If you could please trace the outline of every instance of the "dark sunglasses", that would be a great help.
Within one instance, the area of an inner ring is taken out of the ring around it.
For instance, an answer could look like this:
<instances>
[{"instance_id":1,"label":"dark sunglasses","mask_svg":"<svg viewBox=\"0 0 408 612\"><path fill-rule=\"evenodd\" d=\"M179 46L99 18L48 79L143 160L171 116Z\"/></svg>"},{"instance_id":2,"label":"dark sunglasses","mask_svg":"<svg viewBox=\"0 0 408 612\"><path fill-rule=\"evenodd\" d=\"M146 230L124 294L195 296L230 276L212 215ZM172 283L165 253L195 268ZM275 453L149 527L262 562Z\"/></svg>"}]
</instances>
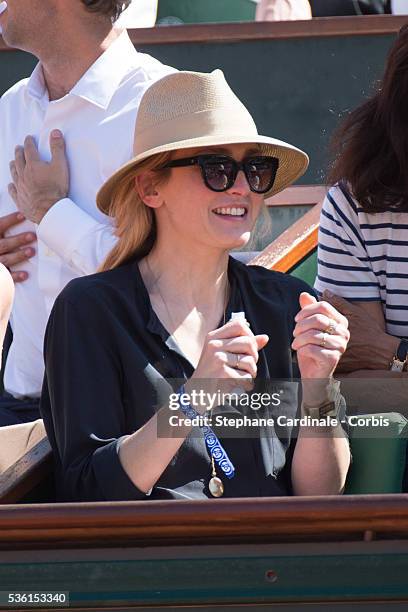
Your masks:
<instances>
[{"instance_id":1,"label":"dark sunglasses","mask_svg":"<svg viewBox=\"0 0 408 612\"><path fill-rule=\"evenodd\" d=\"M166 164L163 168L168 168L185 167L195 165L199 165L205 185L211 190L217 192L222 192L230 189L233 185L240 170L244 172L251 191L260 194L268 192L273 186L279 166L279 160L271 156L255 156L246 158L242 162L238 162L229 156L208 154L186 158L173 160Z\"/></svg>"}]
</instances>

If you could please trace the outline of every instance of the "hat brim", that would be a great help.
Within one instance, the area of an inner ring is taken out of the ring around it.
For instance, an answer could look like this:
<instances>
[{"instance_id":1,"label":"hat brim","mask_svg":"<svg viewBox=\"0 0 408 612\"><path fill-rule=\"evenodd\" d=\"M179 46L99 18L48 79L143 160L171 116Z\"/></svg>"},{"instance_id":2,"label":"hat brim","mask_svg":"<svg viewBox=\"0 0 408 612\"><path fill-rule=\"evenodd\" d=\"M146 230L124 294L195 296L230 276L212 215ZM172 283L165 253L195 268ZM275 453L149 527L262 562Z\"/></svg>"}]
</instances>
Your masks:
<instances>
[{"instance_id":1,"label":"hat brim","mask_svg":"<svg viewBox=\"0 0 408 612\"><path fill-rule=\"evenodd\" d=\"M279 159L279 166L273 187L267 193L263 194L265 198L272 196L286 188L304 174L309 164L309 158L304 152L289 144L279 140L258 135L254 135L249 142L248 137L232 139L229 135L228 140L221 137L217 139L212 136L169 143L142 153L136 156L117 170L103 185L97 194L96 199L98 208L104 213L109 215L110 204L117 185L123 178L137 167L139 163L148 158L161 153L184 149L233 144L259 144L263 155L273 156Z\"/></svg>"}]
</instances>

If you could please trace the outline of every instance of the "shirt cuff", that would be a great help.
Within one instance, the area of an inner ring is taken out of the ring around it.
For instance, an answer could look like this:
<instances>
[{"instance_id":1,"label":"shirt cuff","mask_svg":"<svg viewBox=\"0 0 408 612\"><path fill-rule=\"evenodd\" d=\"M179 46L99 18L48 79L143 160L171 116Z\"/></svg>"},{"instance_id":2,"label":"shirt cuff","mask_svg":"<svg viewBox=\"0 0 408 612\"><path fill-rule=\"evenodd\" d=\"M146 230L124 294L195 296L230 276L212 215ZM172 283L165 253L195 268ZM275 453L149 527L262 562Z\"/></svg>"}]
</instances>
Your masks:
<instances>
[{"instance_id":1,"label":"shirt cuff","mask_svg":"<svg viewBox=\"0 0 408 612\"><path fill-rule=\"evenodd\" d=\"M135 501L147 499L149 495L138 489L130 479L121 464L118 452L122 437L96 450L93 454L93 467L95 476L99 486L106 500L113 501Z\"/></svg>"},{"instance_id":2,"label":"shirt cuff","mask_svg":"<svg viewBox=\"0 0 408 612\"><path fill-rule=\"evenodd\" d=\"M38 226L37 233L39 238L53 251L57 254L72 267L76 268L78 262L75 261L74 254L85 239L88 236L96 231L101 224L94 219L79 207L69 198L64 198L52 206L43 218ZM67 228L74 228L74 231L67 231Z\"/></svg>"}]
</instances>

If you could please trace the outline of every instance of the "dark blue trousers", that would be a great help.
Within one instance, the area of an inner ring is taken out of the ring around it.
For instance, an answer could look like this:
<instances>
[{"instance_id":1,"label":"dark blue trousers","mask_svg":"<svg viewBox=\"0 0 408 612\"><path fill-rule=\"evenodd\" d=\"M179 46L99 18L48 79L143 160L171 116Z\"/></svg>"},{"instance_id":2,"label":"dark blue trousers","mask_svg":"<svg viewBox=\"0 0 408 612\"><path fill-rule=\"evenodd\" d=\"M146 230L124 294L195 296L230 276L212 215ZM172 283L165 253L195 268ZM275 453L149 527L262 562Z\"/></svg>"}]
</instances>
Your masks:
<instances>
[{"instance_id":1,"label":"dark blue trousers","mask_svg":"<svg viewBox=\"0 0 408 612\"><path fill-rule=\"evenodd\" d=\"M40 398L17 399L6 392L4 392L0 397L0 427L10 425L29 422L36 420L40 418L39 407Z\"/></svg>"}]
</instances>

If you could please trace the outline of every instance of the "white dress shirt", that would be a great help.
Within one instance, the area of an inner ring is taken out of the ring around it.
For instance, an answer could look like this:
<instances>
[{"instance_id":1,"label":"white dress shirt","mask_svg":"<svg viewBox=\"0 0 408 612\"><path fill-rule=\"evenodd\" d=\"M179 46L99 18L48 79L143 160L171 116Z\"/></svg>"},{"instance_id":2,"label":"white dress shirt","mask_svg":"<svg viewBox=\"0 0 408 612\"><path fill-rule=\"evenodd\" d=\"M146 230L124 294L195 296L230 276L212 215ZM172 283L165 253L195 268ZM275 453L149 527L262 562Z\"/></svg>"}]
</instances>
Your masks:
<instances>
[{"instance_id":1,"label":"white dress shirt","mask_svg":"<svg viewBox=\"0 0 408 612\"><path fill-rule=\"evenodd\" d=\"M13 341L7 360L5 374L5 389L16 397L34 397L40 395L43 375L43 339L47 320L56 297L71 279L94 272L114 245L115 240L110 219L96 208L95 195L101 185L118 167L130 159L132 152L135 118L141 97L151 83L174 70L151 57L136 51L127 34L123 32L95 62L66 96L50 102L44 82L41 64L37 65L29 79L22 80L5 93L0 100L0 216L16 211L16 207L9 195L7 187L11 180L8 162L14 158L14 146L23 143L26 135L34 136L42 159L50 160L49 135L54 128L60 129L65 139L70 171L70 190L68 196L54 205L38 226L27 221L13 227L9 235L27 231L37 232L36 254L28 261L14 267L29 272L28 280L16 284L15 299L11 319Z\"/></svg>"},{"instance_id":2,"label":"white dress shirt","mask_svg":"<svg viewBox=\"0 0 408 612\"><path fill-rule=\"evenodd\" d=\"M393 15L394 14L399 14L404 15L408 14L408 0L391 0L391 6Z\"/></svg>"},{"instance_id":3,"label":"white dress shirt","mask_svg":"<svg viewBox=\"0 0 408 612\"><path fill-rule=\"evenodd\" d=\"M116 23L120 25L119 26L127 28L138 28L153 27L156 21L157 15L158 0L132 0L129 6L120 16Z\"/></svg>"}]
</instances>

